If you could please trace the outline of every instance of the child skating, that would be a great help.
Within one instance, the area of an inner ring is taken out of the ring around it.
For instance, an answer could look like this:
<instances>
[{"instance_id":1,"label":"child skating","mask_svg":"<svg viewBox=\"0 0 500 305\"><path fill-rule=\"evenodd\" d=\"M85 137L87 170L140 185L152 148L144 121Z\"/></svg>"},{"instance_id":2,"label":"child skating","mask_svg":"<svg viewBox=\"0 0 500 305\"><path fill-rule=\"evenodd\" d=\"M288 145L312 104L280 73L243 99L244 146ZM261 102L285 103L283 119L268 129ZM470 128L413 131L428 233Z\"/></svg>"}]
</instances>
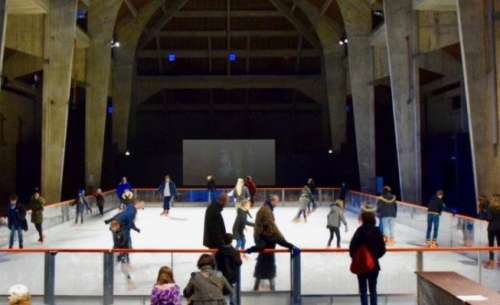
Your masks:
<instances>
[{"instance_id":1,"label":"child skating","mask_svg":"<svg viewBox=\"0 0 500 305\"><path fill-rule=\"evenodd\" d=\"M128 234L121 226L121 222L117 220L112 220L110 226L110 230L112 231L113 239L113 249L130 249L129 245ZM131 267L129 262L128 253L119 253L116 258L116 264L119 264L121 272L125 275L127 284L127 290L133 290L136 288L135 284L132 280L130 274Z\"/></svg>"},{"instance_id":2,"label":"child skating","mask_svg":"<svg viewBox=\"0 0 500 305\"><path fill-rule=\"evenodd\" d=\"M302 190L302 192L298 202L299 210L297 216L292 220L297 223L300 222L300 217L302 214L304 218L304 222L307 223L307 217L306 213L308 204L312 199L312 196L308 186L304 186Z\"/></svg>"},{"instance_id":3,"label":"child skating","mask_svg":"<svg viewBox=\"0 0 500 305\"><path fill-rule=\"evenodd\" d=\"M331 209L327 217L327 227L330 232L330 236L327 244L327 248L330 248L334 233L337 239L337 248L340 248L340 241L341 243L340 234L340 227L342 222L345 227L345 232L348 232L348 228L344 213L339 204L341 203L337 202L331 205Z\"/></svg>"},{"instance_id":4,"label":"child skating","mask_svg":"<svg viewBox=\"0 0 500 305\"><path fill-rule=\"evenodd\" d=\"M89 206L88 202L85 197L84 192L83 190L80 190L77 197L74 202L73 204L76 208L75 225L77 225L79 217L80 219L80 224L83 225L84 219L84 212L85 210L89 210Z\"/></svg>"}]
</instances>

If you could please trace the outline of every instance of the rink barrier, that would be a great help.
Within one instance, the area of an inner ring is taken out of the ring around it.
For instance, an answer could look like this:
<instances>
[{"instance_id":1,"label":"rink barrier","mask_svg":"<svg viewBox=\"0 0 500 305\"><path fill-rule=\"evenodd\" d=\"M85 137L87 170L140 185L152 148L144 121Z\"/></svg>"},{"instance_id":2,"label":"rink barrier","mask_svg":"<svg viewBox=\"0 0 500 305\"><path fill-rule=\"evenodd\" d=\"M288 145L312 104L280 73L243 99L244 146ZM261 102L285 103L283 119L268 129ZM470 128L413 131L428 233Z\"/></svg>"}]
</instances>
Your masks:
<instances>
[{"instance_id":1,"label":"rink barrier","mask_svg":"<svg viewBox=\"0 0 500 305\"><path fill-rule=\"evenodd\" d=\"M48 248L44 249L0 249L0 253L44 253L44 304L51 305L55 305L57 297L55 293L56 277L55 266L56 268L56 258L58 253L99 253L103 254L103 305L110 305L114 303L114 254L121 253L217 253L216 249L87 249ZM301 254L308 253L348 253L349 249L304 248L298 253L292 253L286 249L267 249L261 253L290 253L291 283L290 295L291 305L302 305L301 282L302 275L301 264ZM429 248L392 247L387 249L387 252L415 252L417 257L415 271L424 271L423 264L423 254L427 252L478 252L500 251L500 247L451 247ZM237 292L237 305L241 304L241 279L238 279ZM481 262L478 262L479 272L483 269ZM239 252L244 253L241 249Z\"/></svg>"}]
</instances>

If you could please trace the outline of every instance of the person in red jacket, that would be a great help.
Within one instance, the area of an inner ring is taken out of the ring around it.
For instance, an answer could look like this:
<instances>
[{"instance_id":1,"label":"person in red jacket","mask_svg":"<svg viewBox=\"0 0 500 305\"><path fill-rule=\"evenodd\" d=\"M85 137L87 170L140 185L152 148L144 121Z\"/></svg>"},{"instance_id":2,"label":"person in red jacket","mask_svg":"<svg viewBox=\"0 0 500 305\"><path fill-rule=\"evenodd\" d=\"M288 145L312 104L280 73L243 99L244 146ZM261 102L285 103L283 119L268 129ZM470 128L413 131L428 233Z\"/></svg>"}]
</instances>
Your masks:
<instances>
[{"instance_id":1,"label":"person in red jacket","mask_svg":"<svg viewBox=\"0 0 500 305\"><path fill-rule=\"evenodd\" d=\"M257 192L257 189L252 177L251 176L247 176L246 179L246 185L249 191L250 195L251 208L255 207L254 206L254 197Z\"/></svg>"}]
</instances>

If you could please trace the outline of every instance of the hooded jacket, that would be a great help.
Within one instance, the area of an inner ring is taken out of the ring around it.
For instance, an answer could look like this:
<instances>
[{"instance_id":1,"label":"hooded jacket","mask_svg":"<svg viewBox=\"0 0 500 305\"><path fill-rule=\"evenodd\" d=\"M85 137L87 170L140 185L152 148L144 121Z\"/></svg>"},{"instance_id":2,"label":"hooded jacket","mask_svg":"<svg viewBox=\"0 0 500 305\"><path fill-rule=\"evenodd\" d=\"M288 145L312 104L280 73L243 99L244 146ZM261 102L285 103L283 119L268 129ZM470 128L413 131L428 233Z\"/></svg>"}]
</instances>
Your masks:
<instances>
[{"instance_id":1,"label":"hooded jacket","mask_svg":"<svg viewBox=\"0 0 500 305\"><path fill-rule=\"evenodd\" d=\"M129 204L123 211L116 215L114 219L115 219L120 221L123 229L131 229L140 232L140 231L135 225L135 220L137 213L137 209L133 204Z\"/></svg>"},{"instance_id":2,"label":"hooded jacket","mask_svg":"<svg viewBox=\"0 0 500 305\"><path fill-rule=\"evenodd\" d=\"M379 259L385 254L386 250L385 243L381 232L376 226L363 224L357 229L352 238L350 244L349 248L350 258L354 257L358 249L361 245L365 245L367 247L376 263L376 267L375 271L380 271Z\"/></svg>"},{"instance_id":3,"label":"hooded jacket","mask_svg":"<svg viewBox=\"0 0 500 305\"><path fill-rule=\"evenodd\" d=\"M225 245L218 249L218 251L215 256L217 265L217 269L222 272L222 273L226 278L229 283L232 284L236 283L239 275L239 268L242 264L241 260L240 255L230 243L229 245Z\"/></svg>"},{"instance_id":4,"label":"hooded jacket","mask_svg":"<svg viewBox=\"0 0 500 305\"><path fill-rule=\"evenodd\" d=\"M428 205L428 213L430 214L441 215L442 211L447 209L446 205L445 204L441 199L436 196L433 196L429 202Z\"/></svg>"},{"instance_id":5,"label":"hooded jacket","mask_svg":"<svg viewBox=\"0 0 500 305\"><path fill-rule=\"evenodd\" d=\"M378 197L377 206L377 213L378 217L382 218L387 217L397 217L397 211L396 196L395 196L390 193L386 193L386 194Z\"/></svg>"},{"instance_id":6,"label":"hooded jacket","mask_svg":"<svg viewBox=\"0 0 500 305\"><path fill-rule=\"evenodd\" d=\"M112 231L113 235L113 239L114 243L113 248L116 249L125 249L129 248L128 234L125 234L124 230L121 228L116 231Z\"/></svg>"},{"instance_id":7,"label":"hooded jacket","mask_svg":"<svg viewBox=\"0 0 500 305\"><path fill-rule=\"evenodd\" d=\"M347 223L345 218L344 213L337 204L333 204L331 207L329 214L327 216L327 227L330 228L339 228L341 225L342 222L347 228Z\"/></svg>"}]
</instances>

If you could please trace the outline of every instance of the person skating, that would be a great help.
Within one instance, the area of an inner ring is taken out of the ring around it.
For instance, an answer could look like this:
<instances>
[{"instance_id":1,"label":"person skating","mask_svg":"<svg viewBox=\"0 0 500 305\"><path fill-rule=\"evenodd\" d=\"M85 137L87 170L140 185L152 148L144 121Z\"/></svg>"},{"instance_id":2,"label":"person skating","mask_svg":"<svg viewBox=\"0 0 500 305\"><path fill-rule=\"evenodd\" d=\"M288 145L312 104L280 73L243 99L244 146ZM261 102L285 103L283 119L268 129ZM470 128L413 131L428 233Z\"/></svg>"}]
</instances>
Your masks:
<instances>
[{"instance_id":1,"label":"person skating","mask_svg":"<svg viewBox=\"0 0 500 305\"><path fill-rule=\"evenodd\" d=\"M442 190L438 190L436 195L431 198L428 204L428 211L427 224L426 239L425 246L429 248L435 248L438 246L437 241L439 226L440 218L442 211L447 210L448 209L443 201L444 192ZM431 238L431 232L433 228L433 233Z\"/></svg>"},{"instance_id":2,"label":"person skating","mask_svg":"<svg viewBox=\"0 0 500 305\"><path fill-rule=\"evenodd\" d=\"M267 249L275 249L278 244L283 247L290 249L295 254L299 253L301 249L299 249L284 239L282 235L274 230L275 226L270 223L266 223L259 237L258 244L246 250L246 253L250 254L254 252L261 252ZM255 281L253 290L257 291L262 280L269 280L270 288L271 292L275 290L275 278L277 273L276 271L275 254L273 253L259 253L254 273Z\"/></svg>"},{"instance_id":3,"label":"person skating","mask_svg":"<svg viewBox=\"0 0 500 305\"><path fill-rule=\"evenodd\" d=\"M216 185L215 176L213 175L208 175L207 178L207 188L208 194L207 199L208 197L208 203L210 203L215 200Z\"/></svg>"},{"instance_id":4,"label":"person skating","mask_svg":"<svg viewBox=\"0 0 500 305\"><path fill-rule=\"evenodd\" d=\"M113 237L113 249L130 249L129 243L130 244L128 239L129 235L122 227L121 222L117 220L113 220L110 224L110 229L112 233ZM129 271L130 269L128 253L119 253L116 258L116 263L120 265L120 269L126 278L127 286L128 290L132 290L135 289L135 283L132 281L131 276Z\"/></svg>"},{"instance_id":5,"label":"person skating","mask_svg":"<svg viewBox=\"0 0 500 305\"><path fill-rule=\"evenodd\" d=\"M45 236L43 233L43 215L44 207L46 202L44 198L40 196L38 188L34 188L33 195L30 200L26 211L31 211L31 221L35 226L36 229L39 234L38 242L43 244Z\"/></svg>"},{"instance_id":6,"label":"person skating","mask_svg":"<svg viewBox=\"0 0 500 305\"><path fill-rule=\"evenodd\" d=\"M253 179L251 176L247 176L246 179L245 184L247 187L249 191L250 196L251 208L253 208L255 204L255 196L257 192L257 188Z\"/></svg>"},{"instance_id":7,"label":"person skating","mask_svg":"<svg viewBox=\"0 0 500 305\"><path fill-rule=\"evenodd\" d=\"M127 189L122 196L122 200L119 208L117 214L115 214L112 218L105 220L104 221L105 224L109 224L112 220L116 219L117 215L118 215L123 212L126 208L130 206L134 206L136 202L134 199L134 193L131 191Z\"/></svg>"},{"instance_id":8,"label":"person skating","mask_svg":"<svg viewBox=\"0 0 500 305\"><path fill-rule=\"evenodd\" d=\"M228 196L233 197L234 197L235 203L235 207L239 205L242 201L247 200L250 198L250 193L248 189L244 184L244 180L242 178L238 178L235 186L233 190L231 190L228 194Z\"/></svg>"},{"instance_id":9,"label":"person skating","mask_svg":"<svg viewBox=\"0 0 500 305\"><path fill-rule=\"evenodd\" d=\"M310 204L313 206L311 207L308 206L308 210L311 212L315 211L317 207L315 200L318 198L318 193L314 180L311 178L309 178L307 183L307 187L308 187L311 194L311 199Z\"/></svg>"},{"instance_id":10,"label":"person skating","mask_svg":"<svg viewBox=\"0 0 500 305\"><path fill-rule=\"evenodd\" d=\"M339 200L341 200L345 202L347 193L348 193L348 191L347 187L345 183L342 183L340 188L339 195Z\"/></svg>"},{"instance_id":11,"label":"person skating","mask_svg":"<svg viewBox=\"0 0 500 305\"><path fill-rule=\"evenodd\" d=\"M245 249L246 240L244 232L247 225L253 227L255 223L248 221L248 217L252 218L249 212L250 205L251 205L250 201L244 200L237 208L237 216L233 225L233 235L236 242L236 249ZM242 258L246 257L242 252Z\"/></svg>"},{"instance_id":12,"label":"person skating","mask_svg":"<svg viewBox=\"0 0 500 305\"><path fill-rule=\"evenodd\" d=\"M168 216L169 214L172 199L177 195L177 189L175 183L171 180L169 175L166 175L164 180L160 185L156 191L157 194L161 194L163 197L163 212L159 215L162 216Z\"/></svg>"},{"instance_id":13,"label":"person skating","mask_svg":"<svg viewBox=\"0 0 500 305\"><path fill-rule=\"evenodd\" d=\"M28 231L28 225L26 219L26 211L23 205L18 201L18 197L14 194L9 196L9 202L7 214L8 227L10 231L9 240L9 249L13 249L15 232L18 236L19 249L23 249L23 231Z\"/></svg>"},{"instance_id":14,"label":"person skating","mask_svg":"<svg viewBox=\"0 0 500 305\"><path fill-rule=\"evenodd\" d=\"M335 234L337 241L337 248L340 248L341 237L340 236L340 227L342 222L345 227L345 232L348 233L348 228L346 220L344 214L344 212L339 205L338 201L332 205L329 213L327 217L327 227L330 232L330 236L327 244L327 248L329 248L333 239L333 235Z\"/></svg>"},{"instance_id":15,"label":"person skating","mask_svg":"<svg viewBox=\"0 0 500 305\"><path fill-rule=\"evenodd\" d=\"M300 222L300 217L302 214L304 218L304 222L307 223L307 218L306 211L309 212L308 207L309 202L314 201L312 198L312 194L308 186L304 186L302 190L301 195L297 204L299 208L297 216L292 220L297 223Z\"/></svg>"},{"instance_id":16,"label":"person skating","mask_svg":"<svg viewBox=\"0 0 500 305\"><path fill-rule=\"evenodd\" d=\"M220 248L218 250L215 256L216 261L217 265L217 269L224 275L231 286L236 290L236 286L239 276L239 269L242 264L242 261L238 252L232 245L233 235L229 233L224 235L224 245ZM236 305L235 294L230 294L229 299L231 305Z\"/></svg>"},{"instance_id":17,"label":"person skating","mask_svg":"<svg viewBox=\"0 0 500 305\"><path fill-rule=\"evenodd\" d=\"M382 191L382 195L378 197L377 206L377 213L381 219L383 224L384 235L387 245L394 245L395 241L394 235L395 219L397 216L397 208L396 197L391 192L391 187L385 186Z\"/></svg>"},{"instance_id":18,"label":"person skating","mask_svg":"<svg viewBox=\"0 0 500 305\"><path fill-rule=\"evenodd\" d=\"M76 212L75 221L75 225L77 225L79 216L80 218L80 223L83 224L84 222L84 212L86 208L88 211L89 206L88 202L85 197L84 192L83 190L79 190L77 198L74 200L73 204L75 207Z\"/></svg>"},{"instance_id":19,"label":"person skating","mask_svg":"<svg viewBox=\"0 0 500 305\"><path fill-rule=\"evenodd\" d=\"M138 209L144 209L144 201L136 201L135 204L129 204L125 210L115 216L113 220L117 220L120 221L122 230L127 237L128 243L128 248L132 248L131 230L133 230L140 234L140 229L136 227L135 221L136 219ZM125 263L130 263L128 255L127 254Z\"/></svg>"},{"instance_id":20,"label":"person skating","mask_svg":"<svg viewBox=\"0 0 500 305\"><path fill-rule=\"evenodd\" d=\"M268 224L272 225L274 234L278 236L279 238L284 239L282 234L278 228L275 222L275 218L273 213L275 207L279 204L280 200L279 195L272 195L257 212L256 217L254 229L254 241L257 246L259 239L259 237L263 230L265 225Z\"/></svg>"},{"instance_id":21,"label":"person skating","mask_svg":"<svg viewBox=\"0 0 500 305\"><path fill-rule=\"evenodd\" d=\"M118 185L116 191L117 196L121 203L120 208L121 209L125 209L126 205L123 201L123 196L126 190L132 191L132 188L126 177L123 177L121 181Z\"/></svg>"},{"instance_id":22,"label":"person skating","mask_svg":"<svg viewBox=\"0 0 500 305\"><path fill-rule=\"evenodd\" d=\"M217 249L223 246L224 244L223 238L226 233L225 225L224 220L222 216L222 210L226 207L229 202L229 198L227 194L221 194L216 201L210 204L207 208L205 212L204 224L203 241L203 245L208 248L213 249Z\"/></svg>"},{"instance_id":23,"label":"person skating","mask_svg":"<svg viewBox=\"0 0 500 305\"><path fill-rule=\"evenodd\" d=\"M492 201L489 207L487 219L489 223L487 228L488 234L488 243L489 247L493 247L496 239L497 246L500 246L500 194L494 194L492 200ZM489 262L484 266L489 269L493 269L495 266L494 256L494 252L490 250L489 255Z\"/></svg>"},{"instance_id":24,"label":"person skating","mask_svg":"<svg viewBox=\"0 0 500 305\"><path fill-rule=\"evenodd\" d=\"M102 216L104 216L104 205L105 201L104 197L100 188L99 187L94 195L96 202L96 204L99 210L99 214Z\"/></svg>"}]
</instances>

